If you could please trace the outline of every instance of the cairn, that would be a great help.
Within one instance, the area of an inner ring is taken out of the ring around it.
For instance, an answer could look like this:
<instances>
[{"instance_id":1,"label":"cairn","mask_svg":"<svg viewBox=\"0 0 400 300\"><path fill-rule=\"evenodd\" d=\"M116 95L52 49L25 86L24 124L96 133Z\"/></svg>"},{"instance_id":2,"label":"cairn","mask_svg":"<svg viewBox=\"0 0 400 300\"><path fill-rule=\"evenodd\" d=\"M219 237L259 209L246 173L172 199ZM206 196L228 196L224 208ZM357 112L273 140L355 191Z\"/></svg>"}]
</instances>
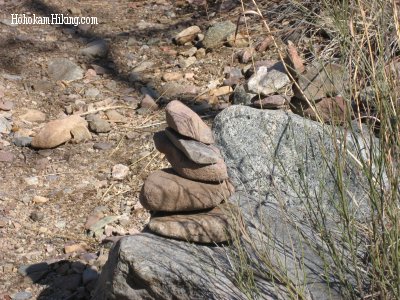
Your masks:
<instances>
[{"instance_id":1,"label":"cairn","mask_svg":"<svg viewBox=\"0 0 400 300\"><path fill-rule=\"evenodd\" d=\"M145 180L140 196L140 201L143 207L153 212L148 227L150 231L163 236L192 242L205 243L219 243L229 240L228 233L229 218L226 213L232 206L225 202L234 192L234 188L229 181L226 165L218 148L213 145L214 139L211 130L196 113L180 102L175 100L166 105L166 119L169 127L163 131L157 132L154 136L154 142L157 150L164 154L171 165L171 168L155 171Z\"/></svg>"}]
</instances>

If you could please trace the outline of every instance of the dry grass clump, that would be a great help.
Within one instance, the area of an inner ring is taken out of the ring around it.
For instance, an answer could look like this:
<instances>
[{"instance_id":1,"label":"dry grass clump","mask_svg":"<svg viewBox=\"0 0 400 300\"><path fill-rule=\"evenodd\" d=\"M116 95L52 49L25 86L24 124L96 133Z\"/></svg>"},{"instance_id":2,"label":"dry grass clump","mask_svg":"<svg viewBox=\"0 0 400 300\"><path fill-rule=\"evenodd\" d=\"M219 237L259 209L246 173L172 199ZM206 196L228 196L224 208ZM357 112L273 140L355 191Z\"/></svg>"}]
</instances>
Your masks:
<instances>
[{"instance_id":1,"label":"dry grass clump","mask_svg":"<svg viewBox=\"0 0 400 300\"><path fill-rule=\"evenodd\" d=\"M310 64L315 61L334 62L346 67L348 80L345 98L352 113L340 129L327 129L337 147L334 160L336 172L332 175L338 188L341 192L341 197L337 200L337 217L339 221L339 232L333 233L326 219L329 215L313 196L306 200L303 206L307 208L311 223L320 236L329 253L322 259L326 262L325 267L329 272L333 272L341 285L341 292L346 299L400 299L400 164L400 46L399 1L383 0L294 0L272 2L270 1L246 1L247 16L249 10L262 19L263 31L284 42L292 39ZM255 261L254 257L265 257L260 253L251 253L242 247L241 238L233 243L237 250L233 262L236 267L238 284L246 291L250 298L255 298L257 294L254 278L270 267L267 260ZM368 222L359 222L347 204L352 201L347 192L343 176L349 159L355 162L367 184L369 213ZM369 149L352 149L346 147L345 135L361 136L370 145ZM302 298L302 290L299 286L295 288L286 280L292 298ZM279 278L279 282L285 282L284 275L275 270L263 276L272 280ZM280 42L274 42L282 59L285 54ZM366 151L369 157L357 158L362 151ZM359 130L364 126L366 130Z\"/></svg>"}]
</instances>

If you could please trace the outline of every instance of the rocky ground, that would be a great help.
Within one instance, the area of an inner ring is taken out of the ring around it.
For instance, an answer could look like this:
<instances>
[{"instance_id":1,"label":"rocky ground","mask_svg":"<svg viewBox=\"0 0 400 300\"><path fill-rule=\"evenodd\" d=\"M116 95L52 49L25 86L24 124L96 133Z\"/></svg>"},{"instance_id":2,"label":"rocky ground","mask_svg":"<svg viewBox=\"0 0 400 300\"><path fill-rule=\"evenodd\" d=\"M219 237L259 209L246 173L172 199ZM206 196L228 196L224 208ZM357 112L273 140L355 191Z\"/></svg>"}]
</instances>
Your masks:
<instances>
[{"instance_id":1,"label":"rocky ground","mask_svg":"<svg viewBox=\"0 0 400 300\"><path fill-rule=\"evenodd\" d=\"M171 99L183 100L209 124L217 113L229 105L239 104L288 109L288 102L293 95L290 80L278 59L272 40L262 33L261 22L254 18L246 23L241 18L239 34L234 39L238 17L243 10L240 1L185 1L156 0L152 1L58 1L0 0L0 192L0 299L88 299L112 243L121 236L140 232L148 222L149 214L138 202L139 192L145 178L153 171L168 166L164 156L154 148L153 133L166 128L164 105ZM97 17L100 24L91 26L33 25L12 25L11 13L47 16L53 13ZM283 29L297 24L276 17L271 23L285 38L275 42L300 41L296 31ZM294 72L302 72L304 67L294 48L289 53ZM248 82L245 90L243 84L249 77L256 58L257 72ZM70 115L80 116L77 125L65 117ZM267 82L263 82L267 68L273 70ZM253 101L258 93L271 97ZM47 123L54 120L68 120L57 123ZM270 12L277 4L270 4Z\"/></svg>"}]
</instances>

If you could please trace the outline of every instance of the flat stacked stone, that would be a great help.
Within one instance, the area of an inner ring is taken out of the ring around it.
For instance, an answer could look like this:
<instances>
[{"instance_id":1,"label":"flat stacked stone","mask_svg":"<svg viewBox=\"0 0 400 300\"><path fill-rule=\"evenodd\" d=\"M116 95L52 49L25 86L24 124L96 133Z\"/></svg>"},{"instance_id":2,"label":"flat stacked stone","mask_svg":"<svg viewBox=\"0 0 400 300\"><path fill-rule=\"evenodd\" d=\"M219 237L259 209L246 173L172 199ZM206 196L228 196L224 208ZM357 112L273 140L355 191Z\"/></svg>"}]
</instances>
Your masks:
<instances>
[{"instance_id":1,"label":"flat stacked stone","mask_svg":"<svg viewBox=\"0 0 400 300\"><path fill-rule=\"evenodd\" d=\"M165 131L157 132L154 136L154 142L157 150L164 154L171 165L171 168L156 171L147 178L142 188L140 196L140 201L143 207L153 212L153 216L148 224L148 228L155 233L163 236L192 242L207 243L219 243L229 240L228 231L230 206L226 202L234 192L234 188L229 181L225 163L218 148L213 145L214 139L211 129L196 113L179 101L171 101L166 108L166 118L168 126Z\"/></svg>"},{"instance_id":2,"label":"flat stacked stone","mask_svg":"<svg viewBox=\"0 0 400 300\"><path fill-rule=\"evenodd\" d=\"M167 160L169 161L173 169L181 176L189 179L201 181L218 182L228 179L227 169L225 164L222 158L218 159L216 163L206 164L200 164L195 162L191 160L171 142L165 132L157 132L154 136L154 142L157 150L166 155Z\"/></svg>"},{"instance_id":3,"label":"flat stacked stone","mask_svg":"<svg viewBox=\"0 0 400 300\"><path fill-rule=\"evenodd\" d=\"M192 242L205 243L220 243L227 240L227 229L230 224L229 212L230 213L228 204L224 203L219 206L207 211L193 213L168 215L157 215L152 218L148 226L150 230L161 235L167 235L169 237Z\"/></svg>"}]
</instances>

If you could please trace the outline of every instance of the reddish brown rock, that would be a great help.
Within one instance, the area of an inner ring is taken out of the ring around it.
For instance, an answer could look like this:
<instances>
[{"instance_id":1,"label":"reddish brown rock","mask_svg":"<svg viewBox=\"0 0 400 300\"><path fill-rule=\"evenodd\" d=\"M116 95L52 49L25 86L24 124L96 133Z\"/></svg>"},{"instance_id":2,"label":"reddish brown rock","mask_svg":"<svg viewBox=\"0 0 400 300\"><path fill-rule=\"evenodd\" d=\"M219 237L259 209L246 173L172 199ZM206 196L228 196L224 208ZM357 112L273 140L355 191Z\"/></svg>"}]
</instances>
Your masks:
<instances>
[{"instance_id":1,"label":"reddish brown rock","mask_svg":"<svg viewBox=\"0 0 400 300\"><path fill-rule=\"evenodd\" d=\"M256 107L265 109L274 108L280 108L288 104L290 102L289 101L286 96L280 95L272 95L265 98L263 98L259 100L254 101L253 105Z\"/></svg>"},{"instance_id":2,"label":"reddish brown rock","mask_svg":"<svg viewBox=\"0 0 400 300\"><path fill-rule=\"evenodd\" d=\"M289 41L287 49L287 54L286 63L288 64L289 68L289 69L294 77L297 77L297 75L302 74L305 70L305 68L303 60L298 53L297 49L296 48L293 44L293 43Z\"/></svg>"},{"instance_id":3,"label":"reddish brown rock","mask_svg":"<svg viewBox=\"0 0 400 300\"><path fill-rule=\"evenodd\" d=\"M4 100L0 101L0 110L9 111L14 107L14 103L11 101L2 101Z\"/></svg>"},{"instance_id":4,"label":"reddish brown rock","mask_svg":"<svg viewBox=\"0 0 400 300\"><path fill-rule=\"evenodd\" d=\"M219 97L225 95L231 94L233 91L232 87L230 86L223 86L218 88L212 89L209 93L209 94L212 98L212 96Z\"/></svg>"},{"instance_id":5,"label":"reddish brown rock","mask_svg":"<svg viewBox=\"0 0 400 300\"><path fill-rule=\"evenodd\" d=\"M173 130L169 128L165 128L165 132L170 141L180 150L191 160L196 163L201 164L209 164L216 163L222 159L221 153L217 147L213 145L207 145L203 143L193 140L184 137Z\"/></svg>"},{"instance_id":6,"label":"reddish brown rock","mask_svg":"<svg viewBox=\"0 0 400 300\"><path fill-rule=\"evenodd\" d=\"M147 94L146 94L144 98L141 100L140 107L146 109L150 111L154 111L158 109L158 106L156 102L152 97Z\"/></svg>"},{"instance_id":7,"label":"reddish brown rock","mask_svg":"<svg viewBox=\"0 0 400 300\"><path fill-rule=\"evenodd\" d=\"M155 211L165 211L170 212L189 211L200 210L215 207L223 201L228 199L234 193L234 188L229 182L225 181L221 183L208 183L198 182L186 179L179 176L171 169L164 169L152 173L146 180L142 188L140 196L140 201L144 208Z\"/></svg>"},{"instance_id":8,"label":"reddish brown rock","mask_svg":"<svg viewBox=\"0 0 400 300\"><path fill-rule=\"evenodd\" d=\"M162 77L162 80L167 82L170 81L177 81L182 79L183 77L184 76L180 73L178 72L166 72L168 73L164 73Z\"/></svg>"},{"instance_id":9,"label":"reddish brown rock","mask_svg":"<svg viewBox=\"0 0 400 300\"><path fill-rule=\"evenodd\" d=\"M207 243L218 243L227 241L229 238L230 218L231 220L230 211L233 211L228 204L222 204L221 206L206 212L191 214L178 214L153 217L148 224L148 228L152 231L158 234L166 237L173 238L190 242Z\"/></svg>"},{"instance_id":10,"label":"reddish brown rock","mask_svg":"<svg viewBox=\"0 0 400 300\"><path fill-rule=\"evenodd\" d=\"M5 151L0 150L0 162L9 162L13 161L14 157L14 156L11 152Z\"/></svg>"},{"instance_id":11,"label":"reddish brown rock","mask_svg":"<svg viewBox=\"0 0 400 300\"><path fill-rule=\"evenodd\" d=\"M57 146L66 142L73 139L74 142L78 142L91 139L91 135L87 128L87 124L86 120L77 115L73 115L66 118L52 121L46 124L41 130L33 139L31 145L35 148L39 148L44 149L57 147Z\"/></svg>"},{"instance_id":12,"label":"reddish brown rock","mask_svg":"<svg viewBox=\"0 0 400 300\"><path fill-rule=\"evenodd\" d=\"M214 143L213 135L210 127L193 111L188 107L179 101L175 100L169 103L166 107L166 118L168 126L172 128L179 133L184 136L189 137L201 142L208 144Z\"/></svg>"},{"instance_id":13,"label":"reddish brown rock","mask_svg":"<svg viewBox=\"0 0 400 300\"><path fill-rule=\"evenodd\" d=\"M29 109L22 115L19 118L22 120L30 122L44 122L46 119L46 114L38 110L33 109Z\"/></svg>"},{"instance_id":14,"label":"reddish brown rock","mask_svg":"<svg viewBox=\"0 0 400 300\"><path fill-rule=\"evenodd\" d=\"M248 46L249 44L249 37L240 33L237 34L233 33L227 37L227 45L231 47L243 48Z\"/></svg>"},{"instance_id":15,"label":"reddish brown rock","mask_svg":"<svg viewBox=\"0 0 400 300\"><path fill-rule=\"evenodd\" d=\"M305 117L318 121L320 119L324 122L329 123L340 124L344 122L348 119L347 113L347 105L345 100L341 96L337 96L332 98L324 98L319 101L315 104L314 108L308 107L303 103L297 103L294 107L295 112ZM320 117L319 119L317 115Z\"/></svg>"},{"instance_id":16,"label":"reddish brown rock","mask_svg":"<svg viewBox=\"0 0 400 300\"><path fill-rule=\"evenodd\" d=\"M201 181L212 182L221 182L228 178L227 169L226 165L222 159L216 163L207 165L195 163L188 158L187 158L185 154L173 145L173 144L168 138L165 132L164 131L158 132L154 135L154 140L157 150L165 154L167 159L170 163L173 169L181 176L189 179Z\"/></svg>"},{"instance_id":17,"label":"reddish brown rock","mask_svg":"<svg viewBox=\"0 0 400 300\"><path fill-rule=\"evenodd\" d=\"M297 83L293 87L295 97L307 103L306 98L309 101L314 102L326 97L330 97L339 95L343 95L346 89L346 82L348 82L348 75L346 70L341 65L335 64L323 64L319 62L314 62L312 65L308 66L305 72L298 77Z\"/></svg>"},{"instance_id":18,"label":"reddish brown rock","mask_svg":"<svg viewBox=\"0 0 400 300\"><path fill-rule=\"evenodd\" d=\"M252 59L254 55L255 51L254 48L250 47L244 50L240 53L239 54L239 58L240 62L245 64L249 63Z\"/></svg>"},{"instance_id":19,"label":"reddish brown rock","mask_svg":"<svg viewBox=\"0 0 400 300\"><path fill-rule=\"evenodd\" d=\"M257 45L256 50L259 52L263 52L268 49L272 44L273 46L273 38L270 36L267 37Z\"/></svg>"},{"instance_id":20,"label":"reddish brown rock","mask_svg":"<svg viewBox=\"0 0 400 300\"><path fill-rule=\"evenodd\" d=\"M175 41L178 45L182 45L186 43L194 40L197 34L201 32L201 29L197 26L190 26L177 34L174 39Z\"/></svg>"}]
</instances>

